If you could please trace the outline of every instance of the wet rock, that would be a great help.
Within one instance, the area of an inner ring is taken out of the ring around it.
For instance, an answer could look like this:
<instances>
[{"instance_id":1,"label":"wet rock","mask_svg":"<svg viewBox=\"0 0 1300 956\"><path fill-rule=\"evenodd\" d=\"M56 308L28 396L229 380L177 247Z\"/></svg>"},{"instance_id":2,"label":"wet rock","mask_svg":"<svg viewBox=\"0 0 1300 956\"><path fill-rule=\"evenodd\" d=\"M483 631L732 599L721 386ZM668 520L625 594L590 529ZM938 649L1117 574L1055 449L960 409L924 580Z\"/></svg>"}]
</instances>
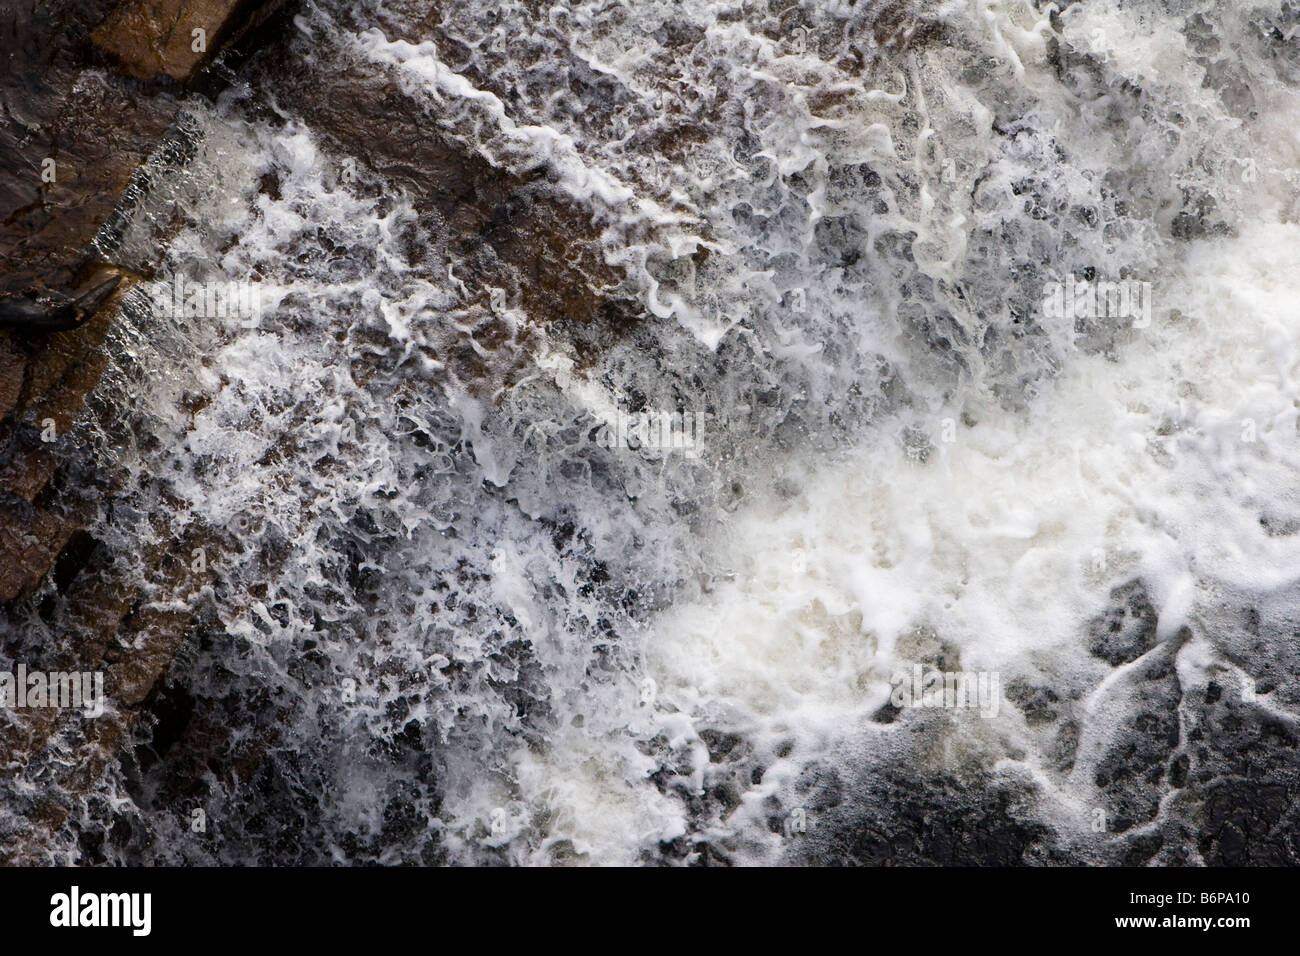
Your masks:
<instances>
[{"instance_id":1,"label":"wet rock","mask_svg":"<svg viewBox=\"0 0 1300 956\"><path fill-rule=\"evenodd\" d=\"M14 54L0 62L0 89L4 90L6 110L0 120L0 148L13 159L0 174L0 255L5 263L0 284L1 314L12 324L43 294L54 296L79 287L78 274L89 262L86 249L139 163L163 134L177 106L171 96L142 96L111 75L97 74L101 82L82 82L94 64L85 42L88 31L107 10L108 4L58 2L40 5L31 15L12 10L0 14L0 31L15 41Z\"/></svg>"},{"instance_id":2,"label":"wet rock","mask_svg":"<svg viewBox=\"0 0 1300 956\"><path fill-rule=\"evenodd\" d=\"M1089 649L1092 654L1115 666L1135 660L1154 646L1157 621L1157 613L1140 581L1132 581L1111 590L1111 605L1105 614L1093 619L1089 624Z\"/></svg>"},{"instance_id":3,"label":"wet rock","mask_svg":"<svg viewBox=\"0 0 1300 956\"><path fill-rule=\"evenodd\" d=\"M179 107L177 78L192 79L196 64L167 59L168 82L143 85L94 44L135 30L134 40L171 58L168 36L139 31L160 29L171 7L204 8L214 18L207 53L239 37L275 3L154 4L55 0L0 9L0 150L8 158L0 172L0 621L0 656L50 669L103 671L111 711L93 720L55 710L31 710L0 715L0 763L11 771L3 800L14 812L0 845L0 862L46 862L45 848L70 816L70 801L94 786L115 758L142 714L141 705L169 666L191 621L186 607L192 588L166 549L156 548L142 558L156 577L148 582L124 581L108 556L80 531L100 505L94 470L69 438L108 362L105 344L123 285L117 270L95 252L95 236L109 221L137 166L160 143ZM22 781L41 778L40 799L25 798ZM57 565L55 589L44 583ZM144 21L128 11L149 9Z\"/></svg>"},{"instance_id":4,"label":"wet rock","mask_svg":"<svg viewBox=\"0 0 1300 956\"><path fill-rule=\"evenodd\" d=\"M710 729L700 731L700 736L708 749L710 761L716 763L736 759L736 754L745 752L748 748L744 743L744 739L739 735Z\"/></svg>"},{"instance_id":5,"label":"wet rock","mask_svg":"<svg viewBox=\"0 0 1300 956\"><path fill-rule=\"evenodd\" d=\"M477 151L442 129L439 117L400 90L395 76L379 65L357 63L345 76L333 70L301 68L287 37L284 48L266 51L265 66L274 79L277 105L300 116L339 151L382 175L386 182L403 188L433 214L434 239L458 265L457 274L490 309L492 287L505 289L504 303L519 302L532 319L543 324L565 319L586 322L595 317L623 276L605 264L592 215L561 194L549 181L544 167L522 173L493 166ZM330 63L328 56L318 56L317 63Z\"/></svg>"},{"instance_id":6,"label":"wet rock","mask_svg":"<svg viewBox=\"0 0 1300 956\"><path fill-rule=\"evenodd\" d=\"M249 15L255 11L265 15L268 7L278 7L280 3L267 4L240 0L129 0L119 4L102 24L91 34L95 44L114 57L126 74L145 81L161 75L185 83L192 79L202 64L246 27Z\"/></svg>"},{"instance_id":7,"label":"wet rock","mask_svg":"<svg viewBox=\"0 0 1300 956\"><path fill-rule=\"evenodd\" d=\"M1051 830L1026 812L1024 805L1033 795L1021 786L965 781L939 774L918 776L915 770L898 767L870 773L849 789L853 799L842 805L808 814L808 841L790 847L795 861L825 865L884 866L951 865L1018 865L1037 861L1050 843Z\"/></svg>"},{"instance_id":8,"label":"wet rock","mask_svg":"<svg viewBox=\"0 0 1300 956\"><path fill-rule=\"evenodd\" d=\"M181 80L192 78L197 59L182 70L169 51L175 33L193 17L208 23L207 56L241 35L280 3L225 0L92 2L88 0L56 0L0 12L0 31L8 55L0 61L0 151L9 157L0 175L0 322L45 330L50 313L64 313L69 301L95 289L87 283L102 264L91 250L91 240L108 219L139 163L155 148L176 115L182 90L176 83L143 86L131 72L105 66L105 56L96 43L123 46L129 43L158 52ZM59 314L56 327L72 316Z\"/></svg>"},{"instance_id":9,"label":"wet rock","mask_svg":"<svg viewBox=\"0 0 1300 956\"><path fill-rule=\"evenodd\" d=\"M0 502L0 601L9 601L33 589L52 566L60 550L70 537L74 529L71 525L43 510L24 502Z\"/></svg>"},{"instance_id":10,"label":"wet rock","mask_svg":"<svg viewBox=\"0 0 1300 956\"><path fill-rule=\"evenodd\" d=\"M1061 702L1056 692L1050 686L1036 687L1021 679L1009 681L1006 687L1006 696L1021 710L1029 726L1036 726L1056 720L1058 715L1057 709Z\"/></svg>"},{"instance_id":11,"label":"wet rock","mask_svg":"<svg viewBox=\"0 0 1300 956\"><path fill-rule=\"evenodd\" d=\"M1297 816L1295 809L1295 788L1278 783L1264 784L1243 780L1225 780L1212 787L1205 802L1200 851L1209 866L1269 866L1292 865L1300 854L1300 846L1296 846Z\"/></svg>"},{"instance_id":12,"label":"wet rock","mask_svg":"<svg viewBox=\"0 0 1300 956\"><path fill-rule=\"evenodd\" d=\"M1053 766L1061 772L1068 772L1073 768L1079 741L1080 729L1078 724L1071 720L1063 723L1052 741L1049 751L1049 758Z\"/></svg>"},{"instance_id":13,"label":"wet rock","mask_svg":"<svg viewBox=\"0 0 1300 956\"><path fill-rule=\"evenodd\" d=\"M1170 786L1167 774L1171 758L1180 741L1179 708L1182 696L1182 689L1173 665L1173 651L1165 650L1159 657L1144 663L1132 686L1140 696L1127 725L1117 729L1114 741L1094 769L1094 783L1105 794L1110 831L1124 832L1136 824L1149 821L1155 816L1161 798Z\"/></svg>"},{"instance_id":14,"label":"wet rock","mask_svg":"<svg viewBox=\"0 0 1300 956\"><path fill-rule=\"evenodd\" d=\"M74 298L57 293L47 293L43 295L13 295L0 302L0 326L10 326L23 331L34 332L60 331L75 328L97 313L120 284L121 276L113 275L95 284Z\"/></svg>"},{"instance_id":15,"label":"wet rock","mask_svg":"<svg viewBox=\"0 0 1300 956\"><path fill-rule=\"evenodd\" d=\"M1155 654L1143 675L1154 679L1141 684L1142 701L1138 717L1127 725L1100 766L1109 796L1119 812L1144 825L1113 844L1111 862L1141 861L1157 865L1294 865L1300 854L1294 835L1300 828L1297 800L1300 795L1300 736L1292 720L1249 696L1238 675L1216 666L1211 668L1209 682L1182 689L1174 700L1175 672ZM1277 623L1253 610L1225 606L1216 616L1209 640L1233 654L1248 646L1261 648L1251 664L1264 669L1273 666L1269 656L1282 654L1290 634L1274 632L1274 623L1289 629L1285 614ZM1293 692L1294 673L1280 673L1266 685L1276 701Z\"/></svg>"}]
</instances>

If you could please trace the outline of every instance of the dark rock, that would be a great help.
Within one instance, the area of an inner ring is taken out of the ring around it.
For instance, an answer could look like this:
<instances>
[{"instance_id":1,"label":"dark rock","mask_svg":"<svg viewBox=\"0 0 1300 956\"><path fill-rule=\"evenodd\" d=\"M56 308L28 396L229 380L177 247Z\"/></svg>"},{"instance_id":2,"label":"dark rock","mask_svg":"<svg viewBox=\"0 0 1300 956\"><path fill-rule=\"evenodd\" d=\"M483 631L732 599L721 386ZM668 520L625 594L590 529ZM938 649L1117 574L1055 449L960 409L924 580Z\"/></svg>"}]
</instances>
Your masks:
<instances>
[{"instance_id":1,"label":"dark rock","mask_svg":"<svg viewBox=\"0 0 1300 956\"><path fill-rule=\"evenodd\" d=\"M1021 806L1033 795L1023 788L980 781L963 781L944 775L918 775L914 769L897 767L870 772L846 789L851 799L839 806L808 813L808 839L792 845L793 862L827 865L881 866L966 865L1006 866L1035 862L1048 842L1052 830L1033 819Z\"/></svg>"},{"instance_id":2,"label":"dark rock","mask_svg":"<svg viewBox=\"0 0 1300 956\"><path fill-rule=\"evenodd\" d=\"M1093 619L1089 624L1089 652L1115 666L1135 660L1154 647L1157 621L1157 612L1151 604L1144 586L1136 579L1116 588L1110 594L1111 606L1105 614Z\"/></svg>"},{"instance_id":3,"label":"dark rock","mask_svg":"<svg viewBox=\"0 0 1300 956\"><path fill-rule=\"evenodd\" d=\"M1128 726L1118 729L1115 741L1095 767L1094 782L1106 795L1109 829L1113 832L1124 832L1136 824L1148 822L1155 816L1161 798L1170 786L1166 775L1171 755L1180 742L1179 707L1182 697L1182 689L1173 665L1172 648L1142 665L1142 671L1135 678L1135 689L1141 697Z\"/></svg>"}]
</instances>

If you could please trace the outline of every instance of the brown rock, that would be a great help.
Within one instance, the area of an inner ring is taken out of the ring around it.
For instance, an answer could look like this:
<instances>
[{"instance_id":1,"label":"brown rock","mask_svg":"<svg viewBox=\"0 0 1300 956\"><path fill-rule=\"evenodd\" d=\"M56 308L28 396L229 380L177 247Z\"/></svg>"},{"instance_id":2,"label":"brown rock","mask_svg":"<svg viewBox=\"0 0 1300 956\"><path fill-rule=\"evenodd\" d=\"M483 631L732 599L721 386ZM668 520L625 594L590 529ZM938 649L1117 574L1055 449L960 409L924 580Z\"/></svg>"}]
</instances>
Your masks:
<instances>
[{"instance_id":1,"label":"brown rock","mask_svg":"<svg viewBox=\"0 0 1300 956\"><path fill-rule=\"evenodd\" d=\"M129 581L79 528L86 518L83 488L49 486L71 449L67 443L44 444L38 436L50 418L59 436L71 428L109 360L103 345L126 284L96 310L74 303L85 320L70 331L39 335L26 310L67 302L103 282L107 264L97 261L91 241L110 219L135 169L161 141L179 107L166 82L142 87L140 78L192 78L203 59L188 48L191 28L207 28L209 54L279 6L280 0L180 3L97 0L52 0L38 4L2 5L0 20L0 151L6 158L0 170L0 319L16 325L0 331L0 601L11 625L36 620L36 607L24 603L59 561L59 593L52 594L54 645L36 649L49 669L103 670L112 711L95 720L53 710L0 711L0 769L41 779L40 799L11 806L13 827L0 842L0 863L47 863L42 849L67 819L66 796L92 787L116 756L181 642L191 616L181 608L194 587L166 547L156 547L137 563L154 575L149 582ZM94 40L137 79L105 70ZM0 628L0 647L13 659L16 628Z\"/></svg>"},{"instance_id":2,"label":"brown rock","mask_svg":"<svg viewBox=\"0 0 1300 956\"><path fill-rule=\"evenodd\" d=\"M9 601L35 587L47 572L75 528L41 509L22 503L0 502L0 601Z\"/></svg>"},{"instance_id":3,"label":"brown rock","mask_svg":"<svg viewBox=\"0 0 1300 956\"><path fill-rule=\"evenodd\" d=\"M11 453L0 458L0 487L30 504L53 476L59 460L52 451L45 449L29 449L21 450L14 448Z\"/></svg>"},{"instance_id":4,"label":"brown rock","mask_svg":"<svg viewBox=\"0 0 1300 956\"><path fill-rule=\"evenodd\" d=\"M118 6L103 24L91 34L94 42L116 58L126 73L139 79L148 80L161 74L182 82L189 81L203 62L233 32L240 9L256 6L243 0L128 0Z\"/></svg>"},{"instance_id":5,"label":"brown rock","mask_svg":"<svg viewBox=\"0 0 1300 956\"><path fill-rule=\"evenodd\" d=\"M14 341L11 332L0 330L0 419L8 415L14 408L21 392L24 379L25 353Z\"/></svg>"}]
</instances>

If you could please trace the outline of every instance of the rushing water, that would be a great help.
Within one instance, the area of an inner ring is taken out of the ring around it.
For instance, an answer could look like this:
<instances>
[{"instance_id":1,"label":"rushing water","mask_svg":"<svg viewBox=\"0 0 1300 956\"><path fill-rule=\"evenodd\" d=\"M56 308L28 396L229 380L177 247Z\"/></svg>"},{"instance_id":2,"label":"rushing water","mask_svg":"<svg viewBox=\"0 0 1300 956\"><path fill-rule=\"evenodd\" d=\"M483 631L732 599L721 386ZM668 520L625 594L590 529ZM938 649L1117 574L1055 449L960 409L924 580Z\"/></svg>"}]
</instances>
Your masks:
<instances>
[{"instance_id":1,"label":"rushing water","mask_svg":"<svg viewBox=\"0 0 1300 956\"><path fill-rule=\"evenodd\" d=\"M285 41L215 105L194 100L146 194L105 246L121 262L144 256L161 220L176 221L160 278L257 282L263 310L255 321L172 314L136 289L114 335L118 358L98 401L116 425L88 438L122 489L93 532L125 558L200 530L208 568L190 591L159 596L199 615L133 752L84 798L61 854L123 815L133 822L101 852L120 861L187 862L1211 862L1225 859L1228 826L1255 860L1297 861L1285 806L1238 822L1228 809L1294 786L1300 685L1300 435L1300 8L1289 2L1026 2L413 2L304 3ZM575 222L514 206L528 243L598 262L603 306L586 316L540 315L506 239L486 266L465 251L456 198L431 200L447 170L403 167L412 129L580 214ZM998 676L984 711L893 707L890 682L916 665ZM354 136L327 127L287 91L293 73L308 79L383 89L387 114L351 116ZM602 439L641 411L695 415L694 447L657 449ZM1060 314L1049 283L1123 282L1124 307Z\"/></svg>"}]
</instances>

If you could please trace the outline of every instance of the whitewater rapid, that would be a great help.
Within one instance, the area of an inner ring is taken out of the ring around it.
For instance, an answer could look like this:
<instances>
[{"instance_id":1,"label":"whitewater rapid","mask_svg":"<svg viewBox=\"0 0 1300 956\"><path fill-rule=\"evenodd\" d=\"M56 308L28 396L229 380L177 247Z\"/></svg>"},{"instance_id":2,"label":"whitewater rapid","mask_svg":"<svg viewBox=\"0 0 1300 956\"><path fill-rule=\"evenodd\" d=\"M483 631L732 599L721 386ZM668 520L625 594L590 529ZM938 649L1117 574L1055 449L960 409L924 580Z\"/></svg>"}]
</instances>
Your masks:
<instances>
[{"instance_id":1,"label":"whitewater rapid","mask_svg":"<svg viewBox=\"0 0 1300 956\"><path fill-rule=\"evenodd\" d=\"M162 275L259 282L264 312L254 327L156 313L140 292L124 313L108 395L145 437L135 449L101 449L130 506L103 513L95 535L126 554L191 527L215 528L211 579L183 600L203 615L206 635L171 677L262 747L260 778L206 778L201 796L214 832L199 838L124 770L101 790L133 807L152 835L141 857L170 862L266 860L265 833L293 832L296 861L599 864L877 860L860 837L912 799L988 798L1030 862L1113 862L1117 848L1159 834L1169 859L1204 859L1180 803L1188 776L1222 772L1192 745L1208 688L1296 730L1300 439L1300 132L1296 9L1288 4L945 2L774 4L449 2L434 19L422 3L304 3L290 47L308 64L390 85L431 131L509 175L545 183L590 218L590 241L619 283L601 291L632 317L613 334L590 322L539 322L519 289L484 288L438 237L451 228L362 157L346 157L267 89L241 88L188 113L195 153L172 185L143 205L113 254L127 257L160 208L182 211ZM891 677L918 665L999 675L993 714L891 708ZM1068 278L1149 283L1150 315L1050 316L1044 289ZM592 435L643 409L701 416L701 453L605 446ZM1116 756L1152 720L1171 741L1146 779ZM1137 652L1113 651L1114 614L1153 621ZM482 357L481 376L454 358L461 348ZM413 231L434 251L411 255Z\"/></svg>"}]
</instances>

